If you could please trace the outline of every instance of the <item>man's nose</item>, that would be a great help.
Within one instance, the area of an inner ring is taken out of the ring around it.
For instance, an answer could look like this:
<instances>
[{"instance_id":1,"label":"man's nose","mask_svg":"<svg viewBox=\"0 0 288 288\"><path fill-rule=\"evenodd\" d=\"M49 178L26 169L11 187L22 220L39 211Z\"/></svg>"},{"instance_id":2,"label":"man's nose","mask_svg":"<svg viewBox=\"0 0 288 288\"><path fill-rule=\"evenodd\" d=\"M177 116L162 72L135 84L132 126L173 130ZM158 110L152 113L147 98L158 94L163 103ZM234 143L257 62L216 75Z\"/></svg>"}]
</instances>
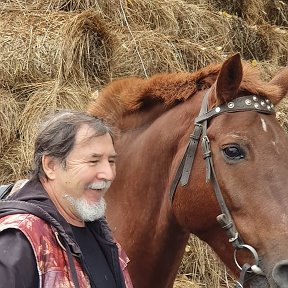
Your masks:
<instances>
[{"instance_id":1,"label":"man's nose","mask_svg":"<svg viewBox=\"0 0 288 288\"><path fill-rule=\"evenodd\" d=\"M100 168L98 172L97 176L99 179L103 179L111 181L114 180L115 176L116 176L116 172L115 163L111 164L109 161L103 161L103 163L101 163L101 167L98 168Z\"/></svg>"}]
</instances>

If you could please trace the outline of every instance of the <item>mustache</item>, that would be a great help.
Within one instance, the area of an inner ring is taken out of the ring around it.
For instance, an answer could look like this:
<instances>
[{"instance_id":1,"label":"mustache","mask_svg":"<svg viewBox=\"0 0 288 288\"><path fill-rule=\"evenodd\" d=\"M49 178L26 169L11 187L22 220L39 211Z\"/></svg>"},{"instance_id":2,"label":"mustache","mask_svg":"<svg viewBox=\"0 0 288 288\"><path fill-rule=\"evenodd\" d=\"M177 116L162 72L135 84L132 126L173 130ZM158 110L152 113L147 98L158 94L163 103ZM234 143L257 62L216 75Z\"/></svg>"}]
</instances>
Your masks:
<instances>
[{"instance_id":1,"label":"mustache","mask_svg":"<svg viewBox=\"0 0 288 288\"><path fill-rule=\"evenodd\" d=\"M106 180L102 180L104 181L92 183L89 185L88 186L89 189L100 190L104 190L102 189L106 190L111 186L112 182L113 181Z\"/></svg>"}]
</instances>

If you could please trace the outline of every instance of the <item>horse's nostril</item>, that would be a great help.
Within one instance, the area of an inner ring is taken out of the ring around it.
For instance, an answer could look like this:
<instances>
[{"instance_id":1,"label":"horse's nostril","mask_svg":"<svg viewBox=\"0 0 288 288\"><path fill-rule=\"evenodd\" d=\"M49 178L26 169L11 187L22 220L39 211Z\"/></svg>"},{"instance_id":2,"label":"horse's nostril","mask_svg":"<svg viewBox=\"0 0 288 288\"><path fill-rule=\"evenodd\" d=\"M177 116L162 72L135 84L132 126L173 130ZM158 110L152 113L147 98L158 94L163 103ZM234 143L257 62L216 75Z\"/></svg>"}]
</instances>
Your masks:
<instances>
[{"instance_id":1,"label":"horse's nostril","mask_svg":"<svg viewBox=\"0 0 288 288\"><path fill-rule=\"evenodd\" d=\"M272 272L272 276L278 287L283 288L288 288L288 260L282 260L275 265Z\"/></svg>"}]
</instances>

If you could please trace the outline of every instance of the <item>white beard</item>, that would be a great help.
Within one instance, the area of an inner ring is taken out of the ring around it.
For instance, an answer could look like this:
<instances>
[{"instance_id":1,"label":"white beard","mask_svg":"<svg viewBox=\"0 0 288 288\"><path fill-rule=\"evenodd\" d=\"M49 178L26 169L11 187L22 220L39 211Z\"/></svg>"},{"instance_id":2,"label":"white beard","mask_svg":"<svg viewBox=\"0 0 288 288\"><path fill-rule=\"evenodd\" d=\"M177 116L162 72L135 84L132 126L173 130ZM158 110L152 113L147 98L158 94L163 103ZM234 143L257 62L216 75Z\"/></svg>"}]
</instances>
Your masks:
<instances>
[{"instance_id":1,"label":"white beard","mask_svg":"<svg viewBox=\"0 0 288 288\"><path fill-rule=\"evenodd\" d=\"M85 222L91 222L96 220L99 219L105 215L106 205L106 203L103 197L101 197L100 201L99 201L95 203L90 203L84 199L76 199L69 195L65 195L65 197L75 210L79 217Z\"/></svg>"}]
</instances>

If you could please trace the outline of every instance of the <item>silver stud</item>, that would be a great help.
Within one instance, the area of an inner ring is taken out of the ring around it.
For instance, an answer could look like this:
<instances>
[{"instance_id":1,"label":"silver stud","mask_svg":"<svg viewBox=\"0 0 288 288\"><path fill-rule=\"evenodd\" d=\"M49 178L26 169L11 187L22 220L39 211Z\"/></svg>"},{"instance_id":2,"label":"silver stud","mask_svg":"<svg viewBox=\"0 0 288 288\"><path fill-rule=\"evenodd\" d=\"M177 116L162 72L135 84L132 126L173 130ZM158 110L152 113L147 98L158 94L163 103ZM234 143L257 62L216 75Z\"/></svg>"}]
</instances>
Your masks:
<instances>
[{"instance_id":1,"label":"silver stud","mask_svg":"<svg viewBox=\"0 0 288 288\"><path fill-rule=\"evenodd\" d=\"M234 108L235 104L232 102L230 102L227 104L228 108L232 108L230 109Z\"/></svg>"},{"instance_id":2,"label":"silver stud","mask_svg":"<svg viewBox=\"0 0 288 288\"><path fill-rule=\"evenodd\" d=\"M263 100L260 102L261 106L265 106L266 105L264 101Z\"/></svg>"},{"instance_id":3,"label":"silver stud","mask_svg":"<svg viewBox=\"0 0 288 288\"><path fill-rule=\"evenodd\" d=\"M221 109L219 108L221 107L216 107L215 110L216 113L219 113Z\"/></svg>"},{"instance_id":4,"label":"silver stud","mask_svg":"<svg viewBox=\"0 0 288 288\"><path fill-rule=\"evenodd\" d=\"M260 109L259 108L260 105L257 103L255 103L254 106L256 109Z\"/></svg>"},{"instance_id":5,"label":"silver stud","mask_svg":"<svg viewBox=\"0 0 288 288\"><path fill-rule=\"evenodd\" d=\"M267 109L270 110L271 110L271 106L269 105L267 105Z\"/></svg>"},{"instance_id":6,"label":"silver stud","mask_svg":"<svg viewBox=\"0 0 288 288\"><path fill-rule=\"evenodd\" d=\"M257 96L253 96L253 99L256 103L258 100Z\"/></svg>"},{"instance_id":7,"label":"silver stud","mask_svg":"<svg viewBox=\"0 0 288 288\"><path fill-rule=\"evenodd\" d=\"M246 99L245 102L246 105L251 105L252 103L250 99Z\"/></svg>"},{"instance_id":8,"label":"silver stud","mask_svg":"<svg viewBox=\"0 0 288 288\"><path fill-rule=\"evenodd\" d=\"M270 102L270 100L269 99L264 100L267 101L265 102L269 104Z\"/></svg>"},{"instance_id":9,"label":"silver stud","mask_svg":"<svg viewBox=\"0 0 288 288\"><path fill-rule=\"evenodd\" d=\"M274 108L274 106L271 102L271 108Z\"/></svg>"}]
</instances>

